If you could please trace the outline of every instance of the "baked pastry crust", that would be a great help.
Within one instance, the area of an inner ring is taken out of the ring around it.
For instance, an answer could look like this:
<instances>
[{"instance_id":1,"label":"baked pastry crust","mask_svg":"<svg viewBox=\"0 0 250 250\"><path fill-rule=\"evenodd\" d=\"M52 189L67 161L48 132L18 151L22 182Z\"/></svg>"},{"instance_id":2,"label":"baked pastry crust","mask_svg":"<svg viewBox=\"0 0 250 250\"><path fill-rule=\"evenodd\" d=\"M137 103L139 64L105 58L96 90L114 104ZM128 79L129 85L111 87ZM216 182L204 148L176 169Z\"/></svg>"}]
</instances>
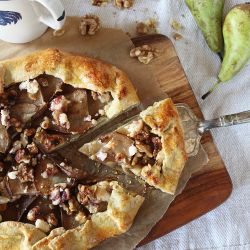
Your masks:
<instances>
[{"instance_id":1,"label":"baked pastry crust","mask_svg":"<svg viewBox=\"0 0 250 250\"><path fill-rule=\"evenodd\" d=\"M67 231L63 234L53 239L49 244L49 249L58 250L68 249L75 250L82 250L89 249L98 245L102 241L108 238L119 235L125 232L130 228L137 213L144 200L142 196L127 193L125 189L120 186L117 182L114 181L110 184L114 187L108 204L106 212L100 212L92 215L90 220L87 220L85 224L73 229ZM43 250L43 248L39 248Z\"/></svg>"},{"instance_id":2,"label":"baked pastry crust","mask_svg":"<svg viewBox=\"0 0 250 250\"><path fill-rule=\"evenodd\" d=\"M32 79L44 73L59 78L64 82L78 88L82 88L94 91L99 93L110 92L113 98L113 100L107 108L106 113L107 117L111 117L114 115L139 102L136 92L131 82L123 72L114 66L99 60L83 56L75 55L61 51L57 49L50 48L45 50L35 52L26 56L3 61L0 62L0 93L3 92L3 88L15 83L17 83Z\"/></svg>"},{"instance_id":3,"label":"baked pastry crust","mask_svg":"<svg viewBox=\"0 0 250 250\"><path fill-rule=\"evenodd\" d=\"M53 76L59 78L65 83L77 88L87 89L101 94L109 92L113 99L105 106L106 116L109 118L139 102L136 92L131 82L123 72L114 66L99 60L60 51L57 49L46 49L23 57L2 61L0 63L0 94L4 92L4 88L14 84L26 81L37 77L44 74ZM97 245L102 241L110 237L126 232L130 227L138 211L144 200L143 196L129 193L116 182L109 182L112 187L112 192L105 212L98 212L94 214L83 224L73 229L65 231L61 228L57 228L51 231L49 236L31 224L19 222L7 221L0 223L0 249L13 250L18 249L88 249Z\"/></svg>"},{"instance_id":4,"label":"baked pastry crust","mask_svg":"<svg viewBox=\"0 0 250 250\"><path fill-rule=\"evenodd\" d=\"M178 182L187 159L187 155L185 149L184 137L180 119L176 108L174 104L170 98L161 101L156 103L151 107L142 112L141 112L140 116L146 124L150 126L153 133L161 137L162 149L159 153L157 157L162 158L162 164L161 169L152 167L153 166L147 166L143 168L140 174L141 177L146 180L147 183L160 189L164 192L174 194L177 187Z\"/></svg>"},{"instance_id":5,"label":"baked pastry crust","mask_svg":"<svg viewBox=\"0 0 250 250\"><path fill-rule=\"evenodd\" d=\"M37 229L34 225L11 221L6 221L1 223L0 224L0 249L3 250L11 250L32 249L32 246L37 242L47 236L41 230Z\"/></svg>"},{"instance_id":6,"label":"baked pastry crust","mask_svg":"<svg viewBox=\"0 0 250 250\"><path fill-rule=\"evenodd\" d=\"M156 157L156 162L154 165L136 166L129 166L129 170L136 175L140 177L150 185L170 194L174 194L176 190L178 182L187 159L187 155L185 151L184 137L180 119L176 108L170 97L154 104L153 106L149 107L144 111L140 113L140 117L146 125L147 124L150 128L152 133L160 137L162 148L158 153ZM85 144L80 149L81 152L89 156L93 156L93 150L101 150L96 145L98 144L98 140ZM126 134L126 125L122 128L118 129L119 130ZM125 143L123 147L126 147ZM106 165L109 165L108 161Z\"/></svg>"},{"instance_id":7,"label":"baked pastry crust","mask_svg":"<svg viewBox=\"0 0 250 250\"><path fill-rule=\"evenodd\" d=\"M30 224L8 221L0 223L0 248L4 250L28 249L37 250L64 250L68 249L73 250L78 250L89 249L97 245L102 241L106 239L126 232L131 226L136 215L144 200L144 197L135 194L129 193L115 181L111 181L110 184L112 191L107 207L106 211L94 214L83 224L73 229L65 231L61 228L57 228L51 231L48 236L34 226Z\"/></svg>"}]
</instances>

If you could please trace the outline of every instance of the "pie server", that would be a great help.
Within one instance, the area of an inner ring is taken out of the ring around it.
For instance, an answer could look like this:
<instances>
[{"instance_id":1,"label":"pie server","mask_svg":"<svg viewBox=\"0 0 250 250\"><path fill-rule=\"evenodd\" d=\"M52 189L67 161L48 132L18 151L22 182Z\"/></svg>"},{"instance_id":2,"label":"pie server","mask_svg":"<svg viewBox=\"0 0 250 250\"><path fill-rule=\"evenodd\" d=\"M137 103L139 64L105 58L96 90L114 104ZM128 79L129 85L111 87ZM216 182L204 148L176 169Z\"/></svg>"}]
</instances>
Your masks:
<instances>
[{"instance_id":1,"label":"pie server","mask_svg":"<svg viewBox=\"0 0 250 250\"><path fill-rule=\"evenodd\" d=\"M113 178L118 178L117 176L123 180L126 179L126 183L130 183L138 184L136 179L132 174L127 176L125 175L120 167L111 168L101 164L99 164L79 152L79 149L82 145L91 141L102 135L107 134L115 130L119 127L133 120L138 119L140 112L146 108L143 104L139 104L132 107L113 118L101 121L98 125L88 131L83 135L74 135L70 141L62 146L56 148L56 150L51 153L52 158L58 161L67 161L73 168L77 168L84 171L87 176L91 176L97 178L97 179L102 178L104 179L108 177ZM208 120L199 120L188 105L184 104L176 104L177 109L180 116L184 132L185 146L187 152L189 156L194 156L198 153L200 146L200 141L203 133L213 128L219 127L223 127L250 122L250 111L243 112L229 115L222 116L216 119Z\"/></svg>"}]
</instances>

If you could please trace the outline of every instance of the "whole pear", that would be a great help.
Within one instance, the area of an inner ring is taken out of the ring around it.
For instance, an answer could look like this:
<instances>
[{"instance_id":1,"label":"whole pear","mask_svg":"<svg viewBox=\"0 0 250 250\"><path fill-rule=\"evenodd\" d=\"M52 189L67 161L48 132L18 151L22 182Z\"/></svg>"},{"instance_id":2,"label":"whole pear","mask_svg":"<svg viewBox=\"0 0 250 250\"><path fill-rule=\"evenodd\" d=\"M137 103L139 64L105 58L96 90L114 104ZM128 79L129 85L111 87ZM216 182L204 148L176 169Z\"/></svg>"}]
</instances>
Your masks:
<instances>
[{"instance_id":1,"label":"whole pear","mask_svg":"<svg viewBox=\"0 0 250 250\"><path fill-rule=\"evenodd\" d=\"M196 21L204 36L207 43L211 50L217 53L223 51L223 42L222 29L223 9L225 0L185 0L185 1Z\"/></svg>"},{"instance_id":2,"label":"whole pear","mask_svg":"<svg viewBox=\"0 0 250 250\"><path fill-rule=\"evenodd\" d=\"M201 98L205 99L220 83L225 82L229 80L239 72L245 65L250 58L250 3L235 5L229 12L226 17L223 26L223 34L224 38L225 50L224 56L220 71L218 77L218 82Z\"/></svg>"}]
</instances>

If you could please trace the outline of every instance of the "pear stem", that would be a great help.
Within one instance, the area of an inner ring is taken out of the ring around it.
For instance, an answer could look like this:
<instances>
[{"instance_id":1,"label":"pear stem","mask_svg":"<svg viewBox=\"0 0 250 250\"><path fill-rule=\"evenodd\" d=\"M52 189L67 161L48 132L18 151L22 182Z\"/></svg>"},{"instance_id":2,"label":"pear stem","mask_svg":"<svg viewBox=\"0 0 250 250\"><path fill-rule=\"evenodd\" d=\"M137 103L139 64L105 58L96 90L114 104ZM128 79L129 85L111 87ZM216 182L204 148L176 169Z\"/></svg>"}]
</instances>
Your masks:
<instances>
[{"instance_id":1,"label":"pear stem","mask_svg":"<svg viewBox=\"0 0 250 250\"><path fill-rule=\"evenodd\" d=\"M219 85L221 82L219 79L210 90L201 97L203 100L209 96Z\"/></svg>"}]
</instances>

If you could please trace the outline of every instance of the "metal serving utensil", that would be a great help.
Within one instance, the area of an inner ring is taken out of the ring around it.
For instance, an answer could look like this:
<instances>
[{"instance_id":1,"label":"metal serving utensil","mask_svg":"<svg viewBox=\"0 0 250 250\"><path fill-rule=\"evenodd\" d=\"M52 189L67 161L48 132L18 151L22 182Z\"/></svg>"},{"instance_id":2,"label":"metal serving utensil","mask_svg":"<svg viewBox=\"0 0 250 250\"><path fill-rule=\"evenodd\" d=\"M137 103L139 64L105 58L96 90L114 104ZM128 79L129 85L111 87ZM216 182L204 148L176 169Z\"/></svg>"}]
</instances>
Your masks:
<instances>
[{"instance_id":1,"label":"metal serving utensil","mask_svg":"<svg viewBox=\"0 0 250 250\"><path fill-rule=\"evenodd\" d=\"M183 130L184 128L185 145L186 151L189 156L194 156L198 153L200 145L200 141L203 134L213 128L224 127L241 124L246 123L250 123L250 110L238 113L227 115L221 116L218 118L210 120L199 120L188 105L182 103L176 105L179 114L182 122Z\"/></svg>"}]
</instances>

